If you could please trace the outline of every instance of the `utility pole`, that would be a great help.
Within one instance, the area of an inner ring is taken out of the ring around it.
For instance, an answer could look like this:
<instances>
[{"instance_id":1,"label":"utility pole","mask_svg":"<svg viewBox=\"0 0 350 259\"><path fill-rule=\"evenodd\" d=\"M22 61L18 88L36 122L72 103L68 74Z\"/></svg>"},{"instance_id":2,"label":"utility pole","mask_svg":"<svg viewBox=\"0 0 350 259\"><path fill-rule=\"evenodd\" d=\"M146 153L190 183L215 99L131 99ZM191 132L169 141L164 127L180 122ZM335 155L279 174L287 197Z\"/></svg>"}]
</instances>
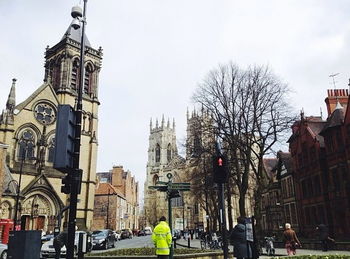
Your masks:
<instances>
[{"instance_id":1,"label":"utility pole","mask_svg":"<svg viewBox=\"0 0 350 259\"><path fill-rule=\"evenodd\" d=\"M72 11L73 18L79 23L78 27L72 27L77 30L80 26L81 21L82 26L81 31L80 54L79 73L79 80L77 102L75 113L76 118L75 125L74 155L73 160L73 172L71 180L70 206L69 210L68 229L67 254L67 259L73 259L74 257L75 229L76 231L76 217L78 197L79 190L80 190L82 171L80 168L80 156L81 136L82 108L83 110L82 97L84 82L84 73L85 41L86 10L87 0L83 0L83 12L82 17L79 21L79 15L74 16Z\"/></svg>"}]
</instances>

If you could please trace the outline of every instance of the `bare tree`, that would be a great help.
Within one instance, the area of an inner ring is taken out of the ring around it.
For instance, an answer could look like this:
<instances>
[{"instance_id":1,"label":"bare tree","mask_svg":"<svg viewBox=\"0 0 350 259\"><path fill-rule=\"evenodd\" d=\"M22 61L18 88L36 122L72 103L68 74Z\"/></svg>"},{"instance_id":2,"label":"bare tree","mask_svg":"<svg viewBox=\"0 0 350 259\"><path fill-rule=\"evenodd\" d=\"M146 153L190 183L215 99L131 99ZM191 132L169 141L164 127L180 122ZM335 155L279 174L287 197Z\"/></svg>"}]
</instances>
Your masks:
<instances>
[{"instance_id":1,"label":"bare tree","mask_svg":"<svg viewBox=\"0 0 350 259\"><path fill-rule=\"evenodd\" d=\"M288 86L280 81L276 75L266 66L257 66L241 69L235 65L230 63L210 72L206 78L198 87L193 96L194 102L200 105L211 114L215 134L222 142L229 159L230 179L227 190L228 204L231 204L230 197L236 186L239 193L239 208L241 216L246 216L246 207L245 200L252 173L257 186L255 190L255 214L259 218L259 206L261 191L259 187L263 171L263 157L268 153L279 138L291 125L295 118L287 100Z\"/></svg>"}]
</instances>

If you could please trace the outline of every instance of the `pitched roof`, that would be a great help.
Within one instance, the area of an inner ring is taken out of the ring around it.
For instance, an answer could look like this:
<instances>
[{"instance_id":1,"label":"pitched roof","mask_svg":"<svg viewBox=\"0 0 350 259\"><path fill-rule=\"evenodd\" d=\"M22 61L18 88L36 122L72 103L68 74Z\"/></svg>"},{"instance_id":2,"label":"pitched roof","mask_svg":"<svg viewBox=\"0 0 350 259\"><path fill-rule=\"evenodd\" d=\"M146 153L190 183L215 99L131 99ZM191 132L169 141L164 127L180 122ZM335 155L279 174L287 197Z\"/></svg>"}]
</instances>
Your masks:
<instances>
[{"instance_id":1,"label":"pitched roof","mask_svg":"<svg viewBox=\"0 0 350 259\"><path fill-rule=\"evenodd\" d=\"M335 109L332 114L331 114L327 120L327 121L320 133L321 135L327 131L330 128L342 125L344 121L345 115L344 109L342 108L338 108L340 109Z\"/></svg>"},{"instance_id":2,"label":"pitched roof","mask_svg":"<svg viewBox=\"0 0 350 259\"><path fill-rule=\"evenodd\" d=\"M99 183L96 188L95 192L95 196L96 194L100 195L117 194L117 195L122 196L117 190L114 186L109 183Z\"/></svg>"}]
</instances>

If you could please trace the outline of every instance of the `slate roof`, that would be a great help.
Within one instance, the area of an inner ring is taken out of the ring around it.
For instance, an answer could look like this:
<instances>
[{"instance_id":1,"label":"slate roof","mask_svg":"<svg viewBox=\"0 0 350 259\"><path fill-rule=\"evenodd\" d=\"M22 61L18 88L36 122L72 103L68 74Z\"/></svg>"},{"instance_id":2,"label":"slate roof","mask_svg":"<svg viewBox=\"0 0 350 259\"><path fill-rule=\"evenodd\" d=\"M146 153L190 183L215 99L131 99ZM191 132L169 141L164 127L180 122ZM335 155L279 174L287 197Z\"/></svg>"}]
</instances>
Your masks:
<instances>
[{"instance_id":1,"label":"slate roof","mask_svg":"<svg viewBox=\"0 0 350 259\"><path fill-rule=\"evenodd\" d=\"M75 30L71 25L72 25L73 21L72 22L69 26L61 40L61 41L68 37L69 38L79 43L80 43L81 40L82 28L81 26L80 28ZM85 46L90 47L91 49L91 45L85 33L84 40L85 38Z\"/></svg>"},{"instance_id":2,"label":"slate roof","mask_svg":"<svg viewBox=\"0 0 350 259\"><path fill-rule=\"evenodd\" d=\"M331 114L327 120L327 121L320 133L321 135L327 131L330 128L342 125L344 121L345 115L344 108L338 108L340 109L335 109L332 114Z\"/></svg>"}]
</instances>

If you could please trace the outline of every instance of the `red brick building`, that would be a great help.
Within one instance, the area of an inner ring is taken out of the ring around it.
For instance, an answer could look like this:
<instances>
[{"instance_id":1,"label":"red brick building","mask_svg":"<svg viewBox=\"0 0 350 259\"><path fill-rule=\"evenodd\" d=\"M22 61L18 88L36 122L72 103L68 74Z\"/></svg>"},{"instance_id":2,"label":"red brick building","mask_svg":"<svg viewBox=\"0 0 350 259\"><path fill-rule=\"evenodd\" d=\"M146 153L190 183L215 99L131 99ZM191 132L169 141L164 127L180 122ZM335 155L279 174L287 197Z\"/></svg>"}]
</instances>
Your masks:
<instances>
[{"instance_id":1,"label":"red brick building","mask_svg":"<svg viewBox=\"0 0 350 259\"><path fill-rule=\"evenodd\" d=\"M328 225L331 234L337 238L350 237L350 216L349 212L350 202L349 166L350 158L350 111L348 111L348 94L347 90L328 90L328 96L325 101L327 105L328 117L326 121L319 117L305 117L301 113L301 119L293 124L292 129L292 135L288 141L293 163L296 201L299 218L299 225L301 234L307 237L316 237L315 229L316 225L323 223Z\"/></svg>"}]
</instances>

